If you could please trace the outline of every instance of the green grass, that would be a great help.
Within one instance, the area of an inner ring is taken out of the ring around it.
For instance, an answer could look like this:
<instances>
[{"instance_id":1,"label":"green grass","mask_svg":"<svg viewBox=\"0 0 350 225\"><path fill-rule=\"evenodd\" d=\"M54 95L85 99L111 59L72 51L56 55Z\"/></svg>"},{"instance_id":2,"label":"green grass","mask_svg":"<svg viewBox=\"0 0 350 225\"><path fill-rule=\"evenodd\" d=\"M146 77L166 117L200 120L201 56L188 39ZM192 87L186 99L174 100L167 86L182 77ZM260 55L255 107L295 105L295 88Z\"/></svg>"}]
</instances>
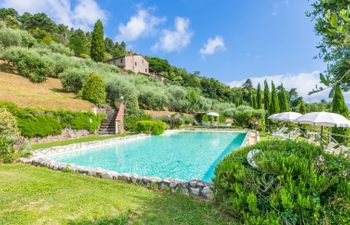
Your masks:
<instances>
[{"instance_id":1,"label":"green grass","mask_svg":"<svg viewBox=\"0 0 350 225\"><path fill-rule=\"evenodd\" d=\"M0 165L0 224L126 224L196 224L228 224L227 219L219 214L211 203L200 201L178 194L154 191L132 184L117 181L101 179L83 175L50 170L46 168L20 164L11 164L9 165Z\"/></svg>"},{"instance_id":2,"label":"green grass","mask_svg":"<svg viewBox=\"0 0 350 225\"><path fill-rule=\"evenodd\" d=\"M31 145L31 150L34 150L42 148L48 148L56 146L68 145L70 144L86 142L94 141L98 141L110 139L129 135L133 134L131 133L123 133L125 134L111 135L105 136L97 135L93 135L81 138L71 139L60 141L46 143L34 144Z\"/></svg>"}]
</instances>

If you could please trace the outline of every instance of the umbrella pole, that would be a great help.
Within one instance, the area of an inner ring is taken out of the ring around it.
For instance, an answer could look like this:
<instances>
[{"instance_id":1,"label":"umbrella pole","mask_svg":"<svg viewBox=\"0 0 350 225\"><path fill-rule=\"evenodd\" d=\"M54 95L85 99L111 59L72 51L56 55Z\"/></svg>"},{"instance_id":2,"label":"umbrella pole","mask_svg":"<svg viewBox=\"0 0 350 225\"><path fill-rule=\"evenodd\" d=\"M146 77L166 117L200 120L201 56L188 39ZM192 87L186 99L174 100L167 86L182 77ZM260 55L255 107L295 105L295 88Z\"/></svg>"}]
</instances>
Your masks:
<instances>
[{"instance_id":1,"label":"umbrella pole","mask_svg":"<svg viewBox=\"0 0 350 225\"><path fill-rule=\"evenodd\" d=\"M322 150L323 148L322 140L323 132L323 126L321 126L320 139L320 146Z\"/></svg>"}]
</instances>

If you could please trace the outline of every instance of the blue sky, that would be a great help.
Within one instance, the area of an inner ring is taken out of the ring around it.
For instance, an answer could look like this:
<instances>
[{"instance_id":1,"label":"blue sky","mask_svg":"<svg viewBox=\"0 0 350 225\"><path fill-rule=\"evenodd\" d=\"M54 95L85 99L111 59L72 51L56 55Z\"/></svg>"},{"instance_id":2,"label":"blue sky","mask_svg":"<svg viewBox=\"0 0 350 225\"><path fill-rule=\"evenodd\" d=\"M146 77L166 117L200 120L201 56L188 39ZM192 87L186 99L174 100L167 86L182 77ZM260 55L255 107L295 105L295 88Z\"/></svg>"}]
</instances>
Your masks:
<instances>
[{"instance_id":1,"label":"blue sky","mask_svg":"<svg viewBox=\"0 0 350 225\"><path fill-rule=\"evenodd\" d=\"M190 71L201 71L202 75L216 78L225 83L238 86L248 78L252 78L254 83L260 82L264 79L273 80L277 83L284 82L287 88L297 87L300 93L309 101L315 101L326 97L328 93L323 93L309 97L307 93L319 81L319 71L323 71L326 67L322 60L313 58L318 54L317 44L320 38L315 35L313 22L305 16L305 12L310 8L310 2L306 0L247 0L243 1L235 0L174 0L170 1L158 0L40 0L33 1L18 0L0 0L0 7L13 7L20 12L28 11L32 13L39 12L45 12L57 22L66 24L86 30L91 30L95 21L100 18L104 21L106 35L115 40L125 40L129 47L142 54L156 56L168 59L171 64L184 68Z\"/></svg>"}]
</instances>

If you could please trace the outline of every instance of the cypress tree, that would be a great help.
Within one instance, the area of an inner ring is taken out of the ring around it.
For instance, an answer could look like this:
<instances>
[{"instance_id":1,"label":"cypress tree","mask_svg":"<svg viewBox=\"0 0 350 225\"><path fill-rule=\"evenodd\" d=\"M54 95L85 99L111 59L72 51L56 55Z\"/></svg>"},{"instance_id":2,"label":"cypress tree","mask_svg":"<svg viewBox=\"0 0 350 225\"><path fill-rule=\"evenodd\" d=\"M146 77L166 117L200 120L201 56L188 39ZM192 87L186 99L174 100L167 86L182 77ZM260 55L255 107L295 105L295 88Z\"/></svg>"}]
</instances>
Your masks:
<instances>
[{"instance_id":1,"label":"cypress tree","mask_svg":"<svg viewBox=\"0 0 350 225\"><path fill-rule=\"evenodd\" d=\"M278 97L275 86L272 80L271 84L272 88L271 86L271 100L270 107L269 111L270 115L277 113L281 112L280 111Z\"/></svg>"},{"instance_id":2,"label":"cypress tree","mask_svg":"<svg viewBox=\"0 0 350 225\"><path fill-rule=\"evenodd\" d=\"M308 111L307 110L305 104L303 100L302 99L297 107L299 113L304 114Z\"/></svg>"},{"instance_id":3,"label":"cypress tree","mask_svg":"<svg viewBox=\"0 0 350 225\"><path fill-rule=\"evenodd\" d=\"M262 96L260 83L258 83L257 90L256 100L257 104L256 102L257 106L257 109L261 109L262 107Z\"/></svg>"},{"instance_id":4,"label":"cypress tree","mask_svg":"<svg viewBox=\"0 0 350 225\"><path fill-rule=\"evenodd\" d=\"M103 25L100 19L95 24L94 29L92 33L91 46L91 50L90 54L91 58L92 59L97 62L102 62L104 58L105 47L104 44L104 34Z\"/></svg>"},{"instance_id":5,"label":"cypress tree","mask_svg":"<svg viewBox=\"0 0 350 225\"><path fill-rule=\"evenodd\" d=\"M264 82L264 109L266 113L265 114L265 129L268 130L269 120L268 121L269 112L270 96L269 86L268 85L267 80L266 79Z\"/></svg>"},{"instance_id":6,"label":"cypress tree","mask_svg":"<svg viewBox=\"0 0 350 225\"><path fill-rule=\"evenodd\" d=\"M264 108L266 112L266 115L268 115L270 102L270 93L268 84L266 80L264 82Z\"/></svg>"},{"instance_id":7,"label":"cypress tree","mask_svg":"<svg viewBox=\"0 0 350 225\"><path fill-rule=\"evenodd\" d=\"M252 106L255 110L257 107L256 95L253 93L255 92L251 92L251 108Z\"/></svg>"},{"instance_id":8,"label":"cypress tree","mask_svg":"<svg viewBox=\"0 0 350 225\"><path fill-rule=\"evenodd\" d=\"M332 103L332 112L340 114L346 117L348 117L348 112L349 114L348 108L346 105L342 91L339 85L336 85L335 90L335 92ZM336 134L347 135L347 129L345 128L333 128L332 131L332 133ZM341 137L333 136L339 142L343 142L345 138Z\"/></svg>"},{"instance_id":9,"label":"cypress tree","mask_svg":"<svg viewBox=\"0 0 350 225\"><path fill-rule=\"evenodd\" d=\"M280 103L279 101L280 105L280 111L283 112L287 112L289 111L288 102L287 95L285 90L283 86L283 84L281 84L281 89L279 95L280 93L279 97Z\"/></svg>"}]
</instances>

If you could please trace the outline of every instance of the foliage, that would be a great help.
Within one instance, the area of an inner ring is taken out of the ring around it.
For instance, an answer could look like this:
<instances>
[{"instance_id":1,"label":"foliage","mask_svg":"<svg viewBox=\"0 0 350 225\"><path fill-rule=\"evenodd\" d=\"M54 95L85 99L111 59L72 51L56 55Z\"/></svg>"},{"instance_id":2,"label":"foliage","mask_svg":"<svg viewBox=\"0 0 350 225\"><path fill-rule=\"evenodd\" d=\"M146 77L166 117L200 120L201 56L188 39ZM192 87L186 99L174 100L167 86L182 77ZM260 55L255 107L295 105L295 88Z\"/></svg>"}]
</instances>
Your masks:
<instances>
[{"instance_id":1,"label":"foliage","mask_svg":"<svg viewBox=\"0 0 350 225\"><path fill-rule=\"evenodd\" d=\"M62 127L60 123L57 118L54 117L49 115L36 115L30 114L23 117L18 117L18 125L22 135L29 138L38 137L43 137L51 135L57 135L61 133L62 131Z\"/></svg>"},{"instance_id":2,"label":"foliage","mask_svg":"<svg viewBox=\"0 0 350 225\"><path fill-rule=\"evenodd\" d=\"M321 36L321 41L317 46L320 50L319 57L323 58L328 63L328 67L324 74L320 74L321 82L329 88L331 88L330 97L334 95L336 86L339 84L344 91L348 91L350 87L350 66L349 62L350 58L350 37L349 33L350 29L350 13L349 2L346 0L317 0L312 3L313 10L307 14L315 21L315 29L317 34ZM314 93L325 90L325 88L316 86L315 90L309 93Z\"/></svg>"},{"instance_id":3,"label":"foliage","mask_svg":"<svg viewBox=\"0 0 350 225\"><path fill-rule=\"evenodd\" d=\"M280 110L279 104L278 97L275 86L272 80L271 84L272 88L271 86L271 101L269 110L269 114L271 115L277 113L281 112L280 111Z\"/></svg>"},{"instance_id":4,"label":"foliage","mask_svg":"<svg viewBox=\"0 0 350 225\"><path fill-rule=\"evenodd\" d=\"M261 109L263 108L263 104L262 99L263 101L262 96L261 87L260 82L257 87L256 99L257 105L257 109Z\"/></svg>"},{"instance_id":5,"label":"foliage","mask_svg":"<svg viewBox=\"0 0 350 225\"><path fill-rule=\"evenodd\" d=\"M168 104L168 98L163 94L158 91L160 90L157 90L157 91L152 88L145 87L139 92L141 92L138 99L139 103L142 108L147 109L164 110L165 108Z\"/></svg>"},{"instance_id":6,"label":"foliage","mask_svg":"<svg viewBox=\"0 0 350 225\"><path fill-rule=\"evenodd\" d=\"M263 98L264 102L263 100L264 104L264 108L266 112L269 112L270 104L270 97L271 99L269 87L266 79L264 82L264 100Z\"/></svg>"},{"instance_id":7,"label":"foliage","mask_svg":"<svg viewBox=\"0 0 350 225\"><path fill-rule=\"evenodd\" d=\"M337 85L335 89L335 94L333 98L332 105L332 112L337 113L346 117L350 116L349 115L349 111L347 106L346 105L341 89L339 85ZM348 133L348 132L347 128L333 128L331 133L343 135L347 135ZM344 142L345 137L335 136L333 137L339 142Z\"/></svg>"},{"instance_id":8,"label":"foliage","mask_svg":"<svg viewBox=\"0 0 350 225\"><path fill-rule=\"evenodd\" d=\"M297 111L302 114L305 114L307 111L304 101L302 101L304 100L300 101L299 105L297 107Z\"/></svg>"},{"instance_id":9,"label":"foliage","mask_svg":"<svg viewBox=\"0 0 350 225\"><path fill-rule=\"evenodd\" d=\"M104 36L103 25L101 20L98 20L95 24L93 32L92 31L91 50L90 55L93 60L97 62L102 62L104 59L104 54L105 50L104 45Z\"/></svg>"},{"instance_id":10,"label":"foliage","mask_svg":"<svg viewBox=\"0 0 350 225\"><path fill-rule=\"evenodd\" d=\"M108 53L113 57L118 57L123 56L127 54L126 46L125 42L121 42L121 43L116 42L114 43L112 39L108 38L105 38L104 42L105 44L105 51Z\"/></svg>"},{"instance_id":11,"label":"foliage","mask_svg":"<svg viewBox=\"0 0 350 225\"><path fill-rule=\"evenodd\" d=\"M137 123L140 121L151 120L151 117L145 114L145 113L141 111L137 114L126 114L124 117L124 126L126 130L133 132L137 132Z\"/></svg>"},{"instance_id":12,"label":"foliage","mask_svg":"<svg viewBox=\"0 0 350 225\"><path fill-rule=\"evenodd\" d=\"M5 108L0 108L0 136L4 136L15 137L19 136L19 131L17 127L17 123L15 117Z\"/></svg>"},{"instance_id":13,"label":"foliage","mask_svg":"<svg viewBox=\"0 0 350 225\"><path fill-rule=\"evenodd\" d=\"M14 149L15 139L12 137L10 137L6 135L0 135L0 163L11 163L15 158L15 147Z\"/></svg>"},{"instance_id":14,"label":"foliage","mask_svg":"<svg viewBox=\"0 0 350 225\"><path fill-rule=\"evenodd\" d=\"M4 29L0 29L0 45L4 46L5 47L15 46L18 47L32 47L36 42L36 41L28 32L21 30L17 30L9 28L2 28Z\"/></svg>"},{"instance_id":15,"label":"foliage","mask_svg":"<svg viewBox=\"0 0 350 225\"><path fill-rule=\"evenodd\" d=\"M28 78L33 82L42 82L46 80L46 77L53 73L54 68L52 63L47 59L42 57L36 52L26 48L15 47L11 47L4 50L1 54L1 59L5 60L15 66L20 74Z\"/></svg>"},{"instance_id":16,"label":"foliage","mask_svg":"<svg viewBox=\"0 0 350 225\"><path fill-rule=\"evenodd\" d=\"M28 109L17 108L14 104L6 103L0 103L0 107L5 108L14 116L16 117L18 129L23 136L31 138L34 137L44 137L50 135L56 135L61 133L63 128L69 127L75 130L80 130L84 129L93 132L98 128L101 122L101 115L96 115L91 112L79 112L57 111L47 111Z\"/></svg>"},{"instance_id":17,"label":"foliage","mask_svg":"<svg viewBox=\"0 0 350 225\"><path fill-rule=\"evenodd\" d=\"M158 135L163 134L166 127L166 125L165 123L161 121L151 120L145 120L141 121L138 121L136 124L136 129L139 133L140 132L151 134Z\"/></svg>"},{"instance_id":18,"label":"foliage","mask_svg":"<svg viewBox=\"0 0 350 225\"><path fill-rule=\"evenodd\" d=\"M251 123L251 119L254 118L257 120L263 119L265 115L265 111L261 109L254 109L248 106L237 106L239 107L233 109L227 110L224 113L224 115L229 117L233 118L234 122L237 126L244 127L251 127L256 125Z\"/></svg>"},{"instance_id":19,"label":"foliage","mask_svg":"<svg viewBox=\"0 0 350 225\"><path fill-rule=\"evenodd\" d=\"M64 90L68 92L73 92L78 93L78 91L82 88L84 83L87 76L87 72L85 70L77 69L70 69L66 70L59 75L59 78L62 83Z\"/></svg>"},{"instance_id":20,"label":"foliage","mask_svg":"<svg viewBox=\"0 0 350 225\"><path fill-rule=\"evenodd\" d=\"M331 155L323 151L317 146L302 142L272 140L264 142L235 151L225 158L216 168L214 181L215 199L222 210L237 219L243 224L349 224L350 220L349 201L350 203L349 174L350 162L341 156ZM247 153L254 149L259 149L260 153L255 154L253 158L256 168L252 167L247 161Z\"/></svg>"},{"instance_id":21,"label":"foliage","mask_svg":"<svg viewBox=\"0 0 350 225\"><path fill-rule=\"evenodd\" d=\"M81 95L82 99L87 100L97 105L101 105L106 102L106 97L105 86L104 82L99 75L92 73L87 78L84 84L81 91Z\"/></svg>"},{"instance_id":22,"label":"foliage","mask_svg":"<svg viewBox=\"0 0 350 225\"><path fill-rule=\"evenodd\" d=\"M84 32L80 29L79 29L75 31L74 32L70 37L68 45L71 50L73 50L75 55L77 56L81 56L82 54L86 54L88 53L87 46L88 45L87 42L88 41L86 36Z\"/></svg>"},{"instance_id":23,"label":"foliage","mask_svg":"<svg viewBox=\"0 0 350 225\"><path fill-rule=\"evenodd\" d=\"M45 45L42 44L37 47L41 48L39 47L50 49L53 53L57 53L67 56L72 56L73 54L72 50L71 50L62 44L60 43L52 42L52 43Z\"/></svg>"},{"instance_id":24,"label":"foliage","mask_svg":"<svg viewBox=\"0 0 350 225\"><path fill-rule=\"evenodd\" d=\"M287 94L283 86L283 84L280 85L279 95L278 93L280 108L280 112L287 112L289 111L289 107L288 103Z\"/></svg>"}]
</instances>

